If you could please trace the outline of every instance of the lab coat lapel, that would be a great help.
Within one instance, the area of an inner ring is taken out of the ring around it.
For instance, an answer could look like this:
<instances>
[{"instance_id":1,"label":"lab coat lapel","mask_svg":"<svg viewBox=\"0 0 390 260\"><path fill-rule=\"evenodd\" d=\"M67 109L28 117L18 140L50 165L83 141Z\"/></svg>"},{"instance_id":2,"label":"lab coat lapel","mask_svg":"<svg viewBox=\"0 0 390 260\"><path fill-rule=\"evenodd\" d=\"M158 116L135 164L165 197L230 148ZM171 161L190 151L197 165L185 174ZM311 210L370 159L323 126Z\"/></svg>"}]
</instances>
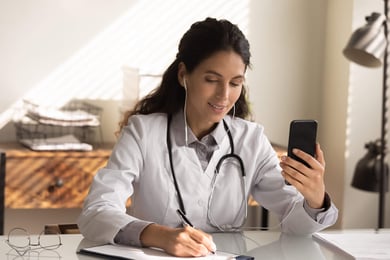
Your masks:
<instances>
[{"instance_id":1,"label":"lab coat lapel","mask_svg":"<svg viewBox=\"0 0 390 260\"><path fill-rule=\"evenodd\" d=\"M223 140L219 147L219 149L216 149L213 154L207 167L205 172L206 174L209 178L211 180L214 176L216 166L221 157L226 154L229 153L230 149L230 146L228 136L226 135Z\"/></svg>"}]
</instances>

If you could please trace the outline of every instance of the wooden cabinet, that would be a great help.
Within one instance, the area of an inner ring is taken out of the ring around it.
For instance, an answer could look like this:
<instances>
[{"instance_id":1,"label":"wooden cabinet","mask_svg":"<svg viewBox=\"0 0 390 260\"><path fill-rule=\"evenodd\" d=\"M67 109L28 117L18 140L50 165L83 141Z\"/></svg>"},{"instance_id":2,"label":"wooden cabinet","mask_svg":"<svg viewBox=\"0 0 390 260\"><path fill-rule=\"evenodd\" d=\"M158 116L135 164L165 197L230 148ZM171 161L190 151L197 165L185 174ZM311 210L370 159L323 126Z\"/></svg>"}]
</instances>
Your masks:
<instances>
[{"instance_id":1,"label":"wooden cabinet","mask_svg":"<svg viewBox=\"0 0 390 260\"><path fill-rule=\"evenodd\" d=\"M0 145L0 148L6 152L5 208L81 208L85 197L87 194L94 175L101 168L105 166L111 153L112 144L103 145L94 149L93 151L68 151L38 152L30 150L15 144L13 145Z\"/></svg>"}]
</instances>

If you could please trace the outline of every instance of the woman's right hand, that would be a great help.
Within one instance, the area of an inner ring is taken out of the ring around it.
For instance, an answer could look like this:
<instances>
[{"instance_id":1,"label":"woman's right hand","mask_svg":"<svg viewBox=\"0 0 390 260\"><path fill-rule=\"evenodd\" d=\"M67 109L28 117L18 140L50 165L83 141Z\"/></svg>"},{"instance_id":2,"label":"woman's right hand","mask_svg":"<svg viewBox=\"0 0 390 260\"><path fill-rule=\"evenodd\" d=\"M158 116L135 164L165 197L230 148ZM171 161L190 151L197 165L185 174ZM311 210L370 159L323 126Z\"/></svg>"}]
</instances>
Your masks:
<instances>
[{"instance_id":1,"label":"woman's right hand","mask_svg":"<svg viewBox=\"0 0 390 260\"><path fill-rule=\"evenodd\" d=\"M190 256L195 257L205 256L216 250L215 244L213 241L212 236L200 230L187 226L183 228L172 228L155 224L150 224L141 232L140 238L142 245L146 247L153 247L160 248L170 254L175 256L186 257Z\"/></svg>"}]
</instances>

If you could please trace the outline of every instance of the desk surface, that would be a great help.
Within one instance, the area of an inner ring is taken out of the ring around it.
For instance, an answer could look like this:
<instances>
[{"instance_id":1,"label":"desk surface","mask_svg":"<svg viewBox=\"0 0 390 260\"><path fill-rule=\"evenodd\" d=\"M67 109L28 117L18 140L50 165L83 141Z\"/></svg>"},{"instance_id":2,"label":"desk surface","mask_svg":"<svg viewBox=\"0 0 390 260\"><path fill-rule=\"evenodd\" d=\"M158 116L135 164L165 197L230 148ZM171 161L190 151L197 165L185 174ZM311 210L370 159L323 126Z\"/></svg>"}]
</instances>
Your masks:
<instances>
[{"instance_id":1,"label":"desk surface","mask_svg":"<svg viewBox=\"0 0 390 260\"><path fill-rule=\"evenodd\" d=\"M216 242L218 250L237 254L241 254L253 256L257 259L341 259L350 259L347 255L328 248L321 243L317 243L311 236L307 237L299 237L286 235L282 235L278 232L262 231L246 231L242 234L238 233L213 234L214 241ZM71 260L75 259L79 260L98 259L102 259L93 256L77 254L76 249L96 245L96 244L86 240L80 235L61 235L63 245L54 252L48 252L38 251L33 253L30 257L18 258L18 254L5 243L7 236L0 236L0 259L62 259ZM32 234L31 239L32 243L36 242L37 236Z\"/></svg>"}]
</instances>

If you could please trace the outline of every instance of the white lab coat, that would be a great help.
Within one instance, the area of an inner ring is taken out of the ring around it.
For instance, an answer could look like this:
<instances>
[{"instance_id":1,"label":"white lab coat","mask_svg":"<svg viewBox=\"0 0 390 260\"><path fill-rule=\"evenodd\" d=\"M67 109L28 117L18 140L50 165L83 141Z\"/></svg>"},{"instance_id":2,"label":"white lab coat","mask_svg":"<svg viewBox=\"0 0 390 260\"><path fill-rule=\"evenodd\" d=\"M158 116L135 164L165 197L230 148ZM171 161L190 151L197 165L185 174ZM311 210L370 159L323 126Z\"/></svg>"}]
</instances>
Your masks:
<instances>
[{"instance_id":1,"label":"white lab coat","mask_svg":"<svg viewBox=\"0 0 390 260\"><path fill-rule=\"evenodd\" d=\"M134 221L141 223L140 228L144 228L147 223L152 222L174 227L180 226L181 222L176 212L179 206L170 168L166 139L167 123L167 114L133 115L123 131L106 166L97 173L91 186L78 222L80 230L86 238L102 242L114 243L114 238L120 229ZM316 219L311 218L303 206L304 200L294 187L285 185L279 164L279 160L264 132L263 126L237 118L233 120L227 115L225 119L232 134L236 154L242 158L246 171L245 190L245 199L250 195L263 206L279 216L282 223L282 231L297 234L306 234L318 231L335 223L338 213L333 203L327 211L317 214ZM175 119L183 114L174 115L171 128L172 156L176 176L185 205L186 214L196 228L209 232L217 231L207 216L213 176L215 167L221 157L231 151L227 134L214 153L205 171L202 168L195 151L187 146L175 132L184 130L174 124ZM242 210L237 214L242 203L241 173L236 160L228 160L222 165L215 187L211 208L213 219L220 225L224 224L239 225L244 214ZM132 203L130 214L126 213L126 201L131 196Z\"/></svg>"}]
</instances>

